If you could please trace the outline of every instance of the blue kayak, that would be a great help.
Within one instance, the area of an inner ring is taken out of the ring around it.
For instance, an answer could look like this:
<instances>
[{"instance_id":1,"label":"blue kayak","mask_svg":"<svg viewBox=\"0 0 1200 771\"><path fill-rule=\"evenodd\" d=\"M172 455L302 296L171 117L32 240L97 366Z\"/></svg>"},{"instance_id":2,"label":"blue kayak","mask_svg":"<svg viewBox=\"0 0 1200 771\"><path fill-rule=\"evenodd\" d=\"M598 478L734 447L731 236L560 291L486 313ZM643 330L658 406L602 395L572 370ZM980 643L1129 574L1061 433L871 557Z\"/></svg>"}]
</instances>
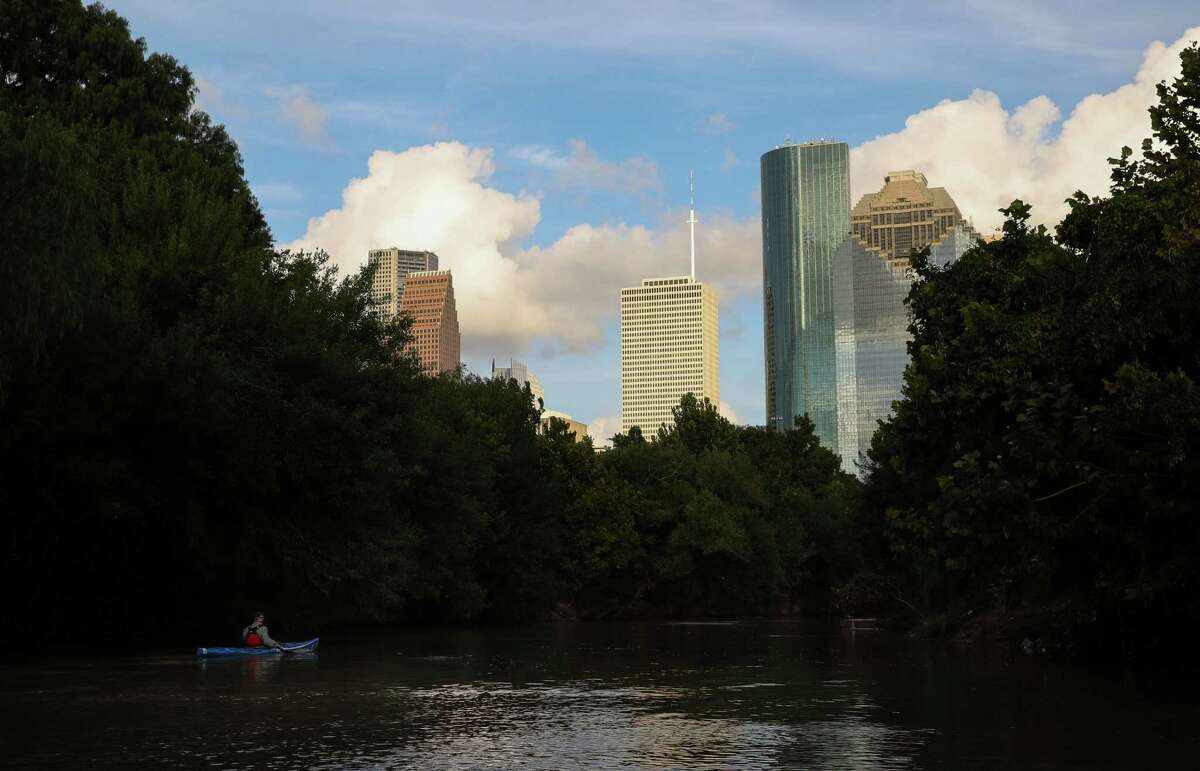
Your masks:
<instances>
[{"instance_id":1,"label":"blue kayak","mask_svg":"<svg viewBox=\"0 0 1200 771\"><path fill-rule=\"evenodd\" d=\"M280 655L286 652L311 651L316 649L320 638L314 638L308 641L292 643L281 643L281 648L270 648L262 646L250 647L203 647L197 648L196 655L200 657L253 656L263 656Z\"/></svg>"}]
</instances>

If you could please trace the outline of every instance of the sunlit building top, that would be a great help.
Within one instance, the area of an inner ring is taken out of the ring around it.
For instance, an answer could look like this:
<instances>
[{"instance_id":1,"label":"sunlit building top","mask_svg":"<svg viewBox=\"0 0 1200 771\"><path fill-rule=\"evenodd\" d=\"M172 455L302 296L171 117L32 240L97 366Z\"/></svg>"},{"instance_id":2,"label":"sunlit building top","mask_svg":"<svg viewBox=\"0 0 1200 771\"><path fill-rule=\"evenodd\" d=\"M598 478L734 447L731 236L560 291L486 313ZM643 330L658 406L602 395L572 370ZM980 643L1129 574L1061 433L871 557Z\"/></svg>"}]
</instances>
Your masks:
<instances>
[{"instance_id":1,"label":"sunlit building top","mask_svg":"<svg viewBox=\"0 0 1200 771\"><path fill-rule=\"evenodd\" d=\"M413 272L438 270L438 256L432 252L407 250L394 247L373 249L368 252L368 264L374 268L371 292L376 313L385 319L398 314L406 277Z\"/></svg>"},{"instance_id":2,"label":"sunlit building top","mask_svg":"<svg viewBox=\"0 0 1200 771\"><path fill-rule=\"evenodd\" d=\"M717 294L713 288L688 276L643 279L640 286L622 288L620 293L621 393L621 429L624 434L636 425L647 436L653 435L662 425L674 425L672 410L688 392L719 405L719 326Z\"/></svg>"},{"instance_id":3,"label":"sunlit building top","mask_svg":"<svg viewBox=\"0 0 1200 771\"><path fill-rule=\"evenodd\" d=\"M461 340L451 273L447 270L435 271L418 271L407 274L400 297L399 312L412 316L410 348L417 356L423 373L433 376L459 368Z\"/></svg>"},{"instance_id":4,"label":"sunlit building top","mask_svg":"<svg viewBox=\"0 0 1200 771\"><path fill-rule=\"evenodd\" d=\"M901 267L907 266L910 252L941 241L957 224L972 231L948 192L943 187L930 187L924 174L914 169L888 172L881 190L863 195L851 212L851 234L860 240L867 251L890 261L902 261Z\"/></svg>"},{"instance_id":5,"label":"sunlit building top","mask_svg":"<svg viewBox=\"0 0 1200 771\"><path fill-rule=\"evenodd\" d=\"M966 221L946 189L929 187L923 173L909 170L888 173L879 192L865 194L851 212L851 232L833 257L833 310L837 381L837 448L846 471L856 471L856 463L868 448L879 421L890 416L893 402L902 397L903 374L908 363L909 317L905 302L913 281L909 253L929 246L931 262L941 267L955 261L976 244L979 236Z\"/></svg>"}]
</instances>

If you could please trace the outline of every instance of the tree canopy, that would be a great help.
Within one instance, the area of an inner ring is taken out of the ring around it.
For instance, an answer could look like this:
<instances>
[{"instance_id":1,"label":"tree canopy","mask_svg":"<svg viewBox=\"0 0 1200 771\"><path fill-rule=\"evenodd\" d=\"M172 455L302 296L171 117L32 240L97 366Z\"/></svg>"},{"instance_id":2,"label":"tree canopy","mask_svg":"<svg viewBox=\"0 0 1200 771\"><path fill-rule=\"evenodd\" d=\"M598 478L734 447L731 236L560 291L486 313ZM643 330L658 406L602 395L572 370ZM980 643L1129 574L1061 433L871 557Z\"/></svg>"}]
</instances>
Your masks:
<instances>
[{"instance_id":1,"label":"tree canopy","mask_svg":"<svg viewBox=\"0 0 1200 771\"><path fill-rule=\"evenodd\" d=\"M807 594L815 607L828 601L829 567L817 568L819 544L848 508L854 486L803 425L795 437L732 428L710 405L685 399L675 428L648 442L628 437L602 456L555 424L543 435L529 391L456 373L433 379L420 376L407 350L408 321L379 322L371 305L369 271L340 278L322 254L277 253L230 136L195 107L195 82L186 68L131 37L126 22L110 10L69 0L3 0L0 4L0 170L6 250L0 260L0 490L4 625L19 639L130 639L153 633L209 639L215 629L234 629L248 608L268 607L291 628L357 621L515 619L555 614L773 612Z\"/></svg>"},{"instance_id":2,"label":"tree canopy","mask_svg":"<svg viewBox=\"0 0 1200 771\"><path fill-rule=\"evenodd\" d=\"M339 277L324 254L277 252L229 135L196 108L194 78L168 55L151 54L116 13L70 0L0 0L0 226L7 237L0 268L0 617L13 642L46 640L214 639L214 629L236 630L249 610L265 607L297 633L353 622L508 620L554 616L705 615L900 611L958 623L978 609L1030 614L1070 639L1141 648L1164 645L1200 625L1197 438L1200 431L1200 47L1184 51L1182 77L1160 85L1143 151L1115 159L1109 196L1075 195L1068 215L1053 231L1030 225L1031 210L1019 200L1007 207L1003 236L944 268L914 254L910 360L902 398L872 440L864 484L846 473L803 415L784 433L731 425L712 404L688 395L653 436L634 428L601 453L553 420L544 431L529 388L455 372L424 378L409 351L409 319L380 320L372 304L370 269Z\"/></svg>"},{"instance_id":3,"label":"tree canopy","mask_svg":"<svg viewBox=\"0 0 1200 771\"><path fill-rule=\"evenodd\" d=\"M945 269L917 259L918 279L908 300L912 315L911 363L895 414L873 438L864 500L883 522L898 564L928 607L960 612L988 601L1006 609L1040 608L1077 638L1153 646L1199 622L1198 581L1200 470L1195 450L1200 428L1198 293L1200 289L1200 51L1194 46L1182 52L1182 76L1158 87L1159 102L1149 110L1153 138L1145 140L1139 160L1126 148L1113 163L1112 188L1108 197L1073 196L1071 210L1054 232L1029 225L1030 207L1017 200L1007 210L1002 239L979 246Z\"/></svg>"}]
</instances>

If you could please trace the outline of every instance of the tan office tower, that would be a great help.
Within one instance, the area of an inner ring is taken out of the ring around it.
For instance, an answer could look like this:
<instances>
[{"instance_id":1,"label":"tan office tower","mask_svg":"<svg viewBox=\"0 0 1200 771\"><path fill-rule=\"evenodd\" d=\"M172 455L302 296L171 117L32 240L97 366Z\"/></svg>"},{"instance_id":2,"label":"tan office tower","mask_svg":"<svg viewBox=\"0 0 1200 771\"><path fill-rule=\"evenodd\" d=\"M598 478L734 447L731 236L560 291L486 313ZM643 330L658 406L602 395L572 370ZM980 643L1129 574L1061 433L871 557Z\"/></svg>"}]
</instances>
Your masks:
<instances>
[{"instance_id":1,"label":"tan office tower","mask_svg":"<svg viewBox=\"0 0 1200 771\"><path fill-rule=\"evenodd\" d=\"M905 269L909 266L908 256L912 250L938 245L960 225L971 238L970 246L977 237L944 187L929 187L925 175L915 170L892 171L884 177L884 186L877 192L865 194L851 211L851 233L867 251L880 257L894 267Z\"/></svg>"},{"instance_id":2,"label":"tan office tower","mask_svg":"<svg viewBox=\"0 0 1200 771\"><path fill-rule=\"evenodd\" d=\"M438 256L432 252L403 250L392 248L370 250L368 254L369 264L376 268L372 284L372 298L376 305L376 311L381 317L389 318L398 312L406 276L415 271L436 271L438 267Z\"/></svg>"},{"instance_id":3,"label":"tan office tower","mask_svg":"<svg viewBox=\"0 0 1200 771\"><path fill-rule=\"evenodd\" d=\"M413 272L406 275L398 310L413 316L411 348L417 353L423 373L432 376L456 369L460 362L460 335L451 274L450 270Z\"/></svg>"},{"instance_id":4,"label":"tan office tower","mask_svg":"<svg viewBox=\"0 0 1200 771\"><path fill-rule=\"evenodd\" d=\"M979 237L943 187L929 187L925 176L916 170L889 172L880 191L864 195L851 212L850 234L833 255L833 314L837 383L837 448L846 471L856 472L856 464L868 450L879 422L890 416L893 402L902 398L903 374L908 363L908 310L904 303L913 282L909 256L912 250L930 247L930 260L939 267L952 263L974 246Z\"/></svg>"},{"instance_id":5,"label":"tan office tower","mask_svg":"<svg viewBox=\"0 0 1200 771\"><path fill-rule=\"evenodd\" d=\"M718 304L715 290L688 276L644 279L640 286L621 289L621 429L623 433L637 425L647 437L654 434L661 424L672 424L672 408L678 405L682 396L690 392L698 398L706 397L715 405L719 405L719 335Z\"/></svg>"}]
</instances>

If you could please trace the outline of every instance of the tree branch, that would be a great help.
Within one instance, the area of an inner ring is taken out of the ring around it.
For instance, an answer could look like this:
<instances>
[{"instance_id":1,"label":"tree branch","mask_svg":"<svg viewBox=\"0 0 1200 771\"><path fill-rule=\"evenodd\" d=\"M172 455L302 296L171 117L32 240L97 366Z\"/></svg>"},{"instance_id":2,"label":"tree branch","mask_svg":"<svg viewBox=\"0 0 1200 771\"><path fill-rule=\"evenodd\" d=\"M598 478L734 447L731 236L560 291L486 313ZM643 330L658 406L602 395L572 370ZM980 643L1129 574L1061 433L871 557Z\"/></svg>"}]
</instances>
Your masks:
<instances>
[{"instance_id":1,"label":"tree branch","mask_svg":"<svg viewBox=\"0 0 1200 771\"><path fill-rule=\"evenodd\" d=\"M1048 495L1034 499L1030 502L1036 503L1045 501L1092 482L1092 478L1089 478L1066 487Z\"/></svg>"}]
</instances>

